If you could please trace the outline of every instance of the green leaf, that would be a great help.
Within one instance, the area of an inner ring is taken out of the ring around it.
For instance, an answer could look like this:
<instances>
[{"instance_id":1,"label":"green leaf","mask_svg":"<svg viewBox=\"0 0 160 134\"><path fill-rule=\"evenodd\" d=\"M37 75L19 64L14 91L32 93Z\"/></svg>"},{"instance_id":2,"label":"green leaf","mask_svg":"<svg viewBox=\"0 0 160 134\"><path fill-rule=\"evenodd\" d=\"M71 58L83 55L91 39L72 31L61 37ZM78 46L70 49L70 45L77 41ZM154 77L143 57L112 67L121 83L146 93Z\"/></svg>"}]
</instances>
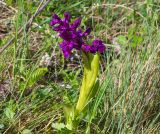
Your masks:
<instances>
[{"instance_id":1,"label":"green leaf","mask_svg":"<svg viewBox=\"0 0 160 134\"><path fill-rule=\"evenodd\" d=\"M7 5L12 6L13 0L6 0Z\"/></svg>"},{"instance_id":2,"label":"green leaf","mask_svg":"<svg viewBox=\"0 0 160 134\"><path fill-rule=\"evenodd\" d=\"M133 26L129 28L128 31L128 38L129 40L132 39L133 36L135 32L135 26Z\"/></svg>"},{"instance_id":3,"label":"green leaf","mask_svg":"<svg viewBox=\"0 0 160 134\"><path fill-rule=\"evenodd\" d=\"M66 128L62 128L58 133L59 134L71 134L74 133L70 130Z\"/></svg>"},{"instance_id":4,"label":"green leaf","mask_svg":"<svg viewBox=\"0 0 160 134\"><path fill-rule=\"evenodd\" d=\"M117 37L117 42L121 45L126 45L127 44L127 40L125 36L121 35Z\"/></svg>"},{"instance_id":5,"label":"green leaf","mask_svg":"<svg viewBox=\"0 0 160 134\"><path fill-rule=\"evenodd\" d=\"M73 126L74 128L73 124L74 126L73 122L75 114L75 110L73 105L69 104L65 104L64 107L64 113L66 120L66 128L70 129L68 130L72 130Z\"/></svg>"},{"instance_id":6,"label":"green leaf","mask_svg":"<svg viewBox=\"0 0 160 134\"><path fill-rule=\"evenodd\" d=\"M13 119L13 118L15 114L11 108L6 108L5 111L5 116L6 114L7 118L12 119Z\"/></svg>"},{"instance_id":7,"label":"green leaf","mask_svg":"<svg viewBox=\"0 0 160 134\"><path fill-rule=\"evenodd\" d=\"M31 87L32 86L40 79L48 72L48 69L46 68L39 68L33 72L29 77L28 82L28 87Z\"/></svg>"},{"instance_id":8,"label":"green leaf","mask_svg":"<svg viewBox=\"0 0 160 134\"><path fill-rule=\"evenodd\" d=\"M95 83L95 84L92 89L89 95L89 98L95 97L95 96L98 91L98 90L100 83L98 78L96 82Z\"/></svg>"},{"instance_id":9,"label":"green leaf","mask_svg":"<svg viewBox=\"0 0 160 134\"><path fill-rule=\"evenodd\" d=\"M4 124L0 124L0 129L3 129L4 128Z\"/></svg>"},{"instance_id":10,"label":"green leaf","mask_svg":"<svg viewBox=\"0 0 160 134\"><path fill-rule=\"evenodd\" d=\"M24 129L26 130L23 130L21 134L31 134L31 131L28 129Z\"/></svg>"},{"instance_id":11,"label":"green leaf","mask_svg":"<svg viewBox=\"0 0 160 134\"><path fill-rule=\"evenodd\" d=\"M143 40L141 36L134 36L132 40L131 45L132 47L136 47L136 46L140 45L140 44L142 41Z\"/></svg>"},{"instance_id":12,"label":"green leaf","mask_svg":"<svg viewBox=\"0 0 160 134\"><path fill-rule=\"evenodd\" d=\"M64 123L52 123L51 127L52 125L52 128L58 129L56 130L60 130L66 127Z\"/></svg>"}]
</instances>

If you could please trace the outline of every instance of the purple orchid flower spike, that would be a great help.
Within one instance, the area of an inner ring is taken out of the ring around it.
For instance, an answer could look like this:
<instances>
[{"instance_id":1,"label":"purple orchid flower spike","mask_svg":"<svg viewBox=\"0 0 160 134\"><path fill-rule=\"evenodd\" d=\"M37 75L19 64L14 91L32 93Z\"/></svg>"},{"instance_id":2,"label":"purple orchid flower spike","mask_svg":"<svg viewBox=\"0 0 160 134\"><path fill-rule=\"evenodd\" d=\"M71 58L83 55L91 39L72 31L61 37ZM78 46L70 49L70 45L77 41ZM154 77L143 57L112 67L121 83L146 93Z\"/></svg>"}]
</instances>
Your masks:
<instances>
[{"instance_id":1,"label":"purple orchid flower spike","mask_svg":"<svg viewBox=\"0 0 160 134\"><path fill-rule=\"evenodd\" d=\"M105 50L106 49L102 41L100 40L94 40L91 45L86 44L83 38L87 36L91 33L91 29L89 28L87 28L83 33L82 30L77 28L81 25L81 20L80 18L76 19L73 23L70 24L70 17L71 19L70 13L66 12L64 14L64 18L65 19L61 20L58 15L54 14L50 23L50 26L52 26L53 30L59 33L59 35L63 40L63 41L60 45L60 47L63 53L65 58L71 57L70 56L72 52L72 49L80 50L89 53L87 52L95 54L96 52L103 53Z\"/></svg>"}]
</instances>

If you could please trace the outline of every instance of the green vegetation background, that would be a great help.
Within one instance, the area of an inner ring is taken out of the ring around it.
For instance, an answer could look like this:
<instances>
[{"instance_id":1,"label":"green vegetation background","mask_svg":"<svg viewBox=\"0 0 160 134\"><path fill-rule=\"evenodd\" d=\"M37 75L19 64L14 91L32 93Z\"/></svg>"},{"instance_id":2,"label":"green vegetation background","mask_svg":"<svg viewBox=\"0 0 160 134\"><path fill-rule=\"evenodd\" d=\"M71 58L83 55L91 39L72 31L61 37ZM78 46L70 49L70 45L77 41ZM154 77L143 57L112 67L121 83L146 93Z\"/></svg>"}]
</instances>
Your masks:
<instances>
[{"instance_id":1,"label":"green vegetation background","mask_svg":"<svg viewBox=\"0 0 160 134\"><path fill-rule=\"evenodd\" d=\"M58 45L61 40L58 39L56 33L52 31L48 24L54 12L62 17L65 11L70 12L73 20L78 17L82 18L82 28L91 27L92 31L91 35L88 39L97 37L103 40L107 47L107 51L101 58L101 72L99 76L101 83L100 89L96 96L89 105L88 116L83 119L78 127L77 134L88 132L96 134L113 134L117 133L124 134L156 134L160 133L160 2L155 0L80 0L52 0L47 6L35 19L31 28L27 32L25 27L27 22L36 11L41 1L31 0L8 0L4 1L0 1L0 49L13 37L15 38L10 47L0 54L0 133L12 134L23 133L21 134L62 133L58 129L62 129L64 124L63 104L70 104L74 105L77 101L83 73L80 53L74 52L74 57L65 61ZM48 57L48 65L44 60L44 56ZM19 27L23 29L22 33L18 34Z\"/></svg>"}]
</instances>

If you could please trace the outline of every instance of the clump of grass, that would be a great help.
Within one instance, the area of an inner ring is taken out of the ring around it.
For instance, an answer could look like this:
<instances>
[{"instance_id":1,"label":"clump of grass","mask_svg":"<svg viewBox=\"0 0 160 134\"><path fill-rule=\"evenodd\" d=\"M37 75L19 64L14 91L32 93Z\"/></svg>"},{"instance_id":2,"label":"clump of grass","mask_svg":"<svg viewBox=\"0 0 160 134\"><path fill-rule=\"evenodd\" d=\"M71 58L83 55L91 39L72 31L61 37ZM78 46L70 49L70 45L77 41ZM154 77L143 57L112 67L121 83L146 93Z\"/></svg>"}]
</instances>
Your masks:
<instances>
[{"instance_id":1,"label":"clump of grass","mask_svg":"<svg viewBox=\"0 0 160 134\"><path fill-rule=\"evenodd\" d=\"M158 134L159 128L159 123L158 121L160 117L159 105L159 81L160 83L159 73L158 56L156 59L158 49L155 46L155 48L145 61L141 60L137 55L126 55L121 57L116 61L112 63L108 64L111 68L107 68L105 76L108 79L103 83L101 91L106 91L98 94L102 95L103 93L103 98L101 98L102 102L99 102L97 98L97 103L100 103L99 106L101 110L97 111L98 114L95 120L99 120L99 124L101 132L104 133L150 133L153 131ZM95 104L95 108L96 106L97 104ZM101 118L100 120L97 118Z\"/></svg>"}]
</instances>

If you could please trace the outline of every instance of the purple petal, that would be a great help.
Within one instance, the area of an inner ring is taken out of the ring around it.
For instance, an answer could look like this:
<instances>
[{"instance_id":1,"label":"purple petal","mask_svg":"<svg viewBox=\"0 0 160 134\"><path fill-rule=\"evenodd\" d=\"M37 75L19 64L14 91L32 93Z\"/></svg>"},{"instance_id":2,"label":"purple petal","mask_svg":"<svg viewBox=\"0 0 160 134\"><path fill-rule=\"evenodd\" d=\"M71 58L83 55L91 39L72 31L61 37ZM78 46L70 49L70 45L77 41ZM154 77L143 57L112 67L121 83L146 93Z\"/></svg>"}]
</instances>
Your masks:
<instances>
[{"instance_id":1,"label":"purple petal","mask_svg":"<svg viewBox=\"0 0 160 134\"><path fill-rule=\"evenodd\" d=\"M70 45L70 42L64 40L60 45L60 47L63 53L65 58L67 58L71 55L71 51L73 49L69 47L72 47L68 45Z\"/></svg>"},{"instance_id":2,"label":"purple petal","mask_svg":"<svg viewBox=\"0 0 160 134\"><path fill-rule=\"evenodd\" d=\"M96 51L100 52L98 53L103 53L104 52L106 48L102 41L100 40L95 40L92 42L92 46L96 49L98 49Z\"/></svg>"},{"instance_id":3,"label":"purple petal","mask_svg":"<svg viewBox=\"0 0 160 134\"><path fill-rule=\"evenodd\" d=\"M76 50L80 50L81 48L81 44L77 43L79 42L74 42L74 46L73 46Z\"/></svg>"},{"instance_id":4,"label":"purple petal","mask_svg":"<svg viewBox=\"0 0 160 134\"><path fill-rule=\"evenodd\" d=\"M100 53L104 53L106 48L104 45L102 45L98 47L98 52Z\"/></svg>"},{"instance_id":5,"label":"purple petal","mask_svg":"<svg viewBox=\"0 0 160 134\"><path fill-rule=\"evenodd\" d=\"M69 46L69 42L64 40L60 45L60 49L61 48L63 52L68 51L70 51Z\"/></svg>"},{"instance_id":6,"label":"purple petal","mask_svg":"<svg viewBox=\"0 0 160 134\"><path fill-rule=\"evenodd\" d=\"M70 57L71 53L69 51L65 51L64 53L63 51L64 56L66 59Z\"/></svg>"},{"instance_id":7,"label":"purple petal","mask_svg":"<svg viewBox=\"0 0 160 134\"><path fill-rule=\"evenodd\" d=\"M67 46L67 41L63 41L60 45L60 48L62 49L66 48L64 47Z\"/></svg>"},{"instance_id":8,"label":"purple petal","mask_svg":"<svg viewBox=\"0 0 160 134\"><path fill-rule=\"evenodd\" d=\"M102 44L102 41L100 40L95 40L91 43L95 46L99 46L97 45Z\"/></svg>"},{"instance_id":9,"label":"purple petal","mask_svg":"<svg viewBox=\"0 0 160 134\"><path fill-rule=\"evenodd\" d=\"M90 52L91 48L91 46L86 44L83 44L82 46L82 50L86 52Z\"/></svg>"},{"instance_id":10,"label":"purple petal","mask_svg":"<svg viewBox=\"0 0 160 134\"><path fill-rule=\"evenodd\" d=\"M55 24L59 24L63 21L57 16L59 15L54 14L50 23L50 26L54 26Z\"/></svg>"},{"instance_id":11,"label":"purple petal","mask_svg":"<svg viewBox=\"0 0 160 134\"><path fill-rule=\"evenodd\" d=\"M69 12L65 12L64 15L64 21L65 23L69 23L71 17Z\"/></svg>"},{"instance_id":12,"label":"purple petal","mask_svg":"<svg viewBox=\"0 0 160 134\"><path fill-rule=\"evenodd\" d=\"M72 31L71 34L72 32L72 39L78 38L78 35L76 31Z\"/></svg>"},{"instance_id":13,"label":"purple petal","mask_svg":"<svg viewBox=\"0 0 160 134\"><path fill-rule=\"evenodd\" d=\"M72 23L71 28L74 29L78 28L79 27L81 23L81 19L77 18L79 19L77 19Z\"/></svg>"},{"instance_id":14,"label":"purple petal","mask_svg":"<svg viewBox=\"0 0 160 134\"><path fill-rule=\"evenodd\" d=\"M73 35L72 34L70 31L65 30L61 32L60 32L59 36L65 40L70 41L71 40Z\"/></svg>"},{"instance_id":15,"label":"purple petal","mask_svg":"<svg viewBox=\"0 0 160 134\"><path fill-rule=\"evenodd\" d=\"M91 32L91 28L87 28L85 32L84 32L82 36L88 36Z\"/></svg>"},{"instance_id":16,"label":"purple petal","mask_svg":"<svg viewBox=\"0 0 160 134\"><path fill-rule=\"evenodd\" d=\"M92 45L90 49L91 54L92 53L96 53L97 51L97 47L96 47Z\"/></svg>"},{"instance_id":17,"label":"purple petal","mask_svg":"<svg viewBox=\"0 0 160 134\"><path fill-rule=\"evenodd\" d=\"M72 50L74 46L74 42L69 42L68 46L70 50Z\"/></svg>"},{"instance_id":18,"label":"purple petal","mask_svg":"<svg viewBox=\"0 0 160 134\"><path fill-rule=\"evenodd\" d=\"M79 29L77 32L77 33L80 37L83 36L82 30Z\"/></svg>"}]
</instances>

